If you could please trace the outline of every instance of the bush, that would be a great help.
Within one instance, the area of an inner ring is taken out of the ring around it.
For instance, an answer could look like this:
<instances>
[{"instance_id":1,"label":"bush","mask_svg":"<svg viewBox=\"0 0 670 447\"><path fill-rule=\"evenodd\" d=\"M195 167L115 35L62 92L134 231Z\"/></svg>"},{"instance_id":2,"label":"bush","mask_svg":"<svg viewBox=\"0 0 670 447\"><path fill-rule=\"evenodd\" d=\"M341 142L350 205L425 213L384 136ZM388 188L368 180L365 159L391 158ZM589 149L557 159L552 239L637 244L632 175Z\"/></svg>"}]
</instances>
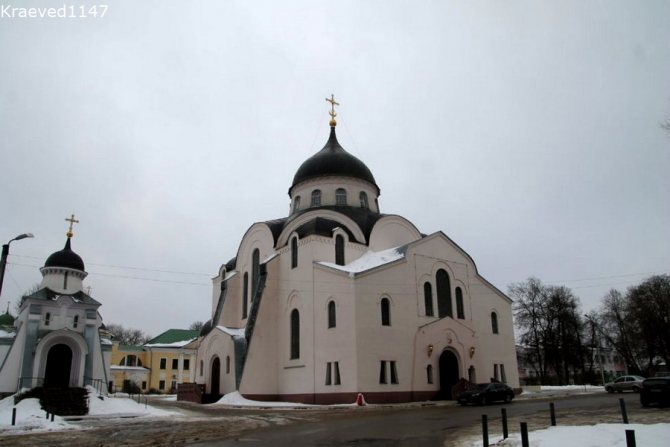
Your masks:
<instances>
[{"instance_id":1,"label":"bush","mask_svg":"<svg viewBox=\"0 0 670 447\"><path fill-rule=\"evenodd\" d=\"M130 380L126 379L123 383L122 392L126 393L130 395L135 394L141 394L141 390L139 386L134 382Z\"/></svg>"}]
</instances>

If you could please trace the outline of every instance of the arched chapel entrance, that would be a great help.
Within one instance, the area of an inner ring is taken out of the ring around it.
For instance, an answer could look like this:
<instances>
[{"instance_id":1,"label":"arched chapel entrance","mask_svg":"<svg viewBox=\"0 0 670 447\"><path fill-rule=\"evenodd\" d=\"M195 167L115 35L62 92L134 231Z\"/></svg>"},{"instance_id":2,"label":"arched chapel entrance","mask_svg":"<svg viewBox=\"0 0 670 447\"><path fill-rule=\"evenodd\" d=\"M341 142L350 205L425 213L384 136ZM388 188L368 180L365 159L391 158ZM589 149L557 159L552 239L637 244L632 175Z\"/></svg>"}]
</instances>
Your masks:
<instances>
[{"instance_id":1,"label":"arched chapel entrance","mask_svg":"<svg viewBox=\"0 0 670 447\"><path fill-rule=\"evenodd\" d=\"M71 348L65 344L56 344L50 348L47 357L44 378L44 387L57 388L66 388L70 386L70 379L72 367L73 352Z\"/></svg>"},{"instance_id":2,"label":"arched chapel entrance","mask_svg":"<svg viewBox=\"0 0 670 447\"><path fill-rule=\"evenodd\" d=\"M440 392L437 399L444 400L452 400L451 390L453 386L457 384L460 378L460 371L458 359L454 352L446 350L440 355L439 362Z\"/></svg>"},{"instance_id":3,"label":"arched chapel entrance","mask_svg":"<svg viewBox=\"0 0 670 447\"><path fill-rule=\"evenodd\" d=\"M210 394L214 396L220 395L220 359L217 357L215 357L212 362L210 379L211 381Z\"/></svg>"}]
</instances>

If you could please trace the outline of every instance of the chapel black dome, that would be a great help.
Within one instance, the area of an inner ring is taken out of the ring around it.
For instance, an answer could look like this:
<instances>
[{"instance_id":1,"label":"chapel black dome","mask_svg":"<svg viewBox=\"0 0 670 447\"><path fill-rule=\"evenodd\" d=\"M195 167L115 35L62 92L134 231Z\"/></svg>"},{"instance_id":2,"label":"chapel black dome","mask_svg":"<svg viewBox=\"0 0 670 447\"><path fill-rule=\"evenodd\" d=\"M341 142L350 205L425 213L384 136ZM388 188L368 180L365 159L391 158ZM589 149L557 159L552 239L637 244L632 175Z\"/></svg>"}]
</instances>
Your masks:
<instances>
[{"instance_id":1,"label":"chapel black dome","mask_svg":"<svg viewBox=\"0 0 670 447\"><path fill-rule=\"evenodd\" d=\"M343 149L337 140L335 132L335 127L331 127L330 136L325 146L317 153L303 162L295 174L291 188L304 181L319 177L328 176L340 176L351 177L366 181L374 185L379 190L372 173L368 167L360 160Z\"/></svg>"},{"instance_id":2,"label":"chapel black dome","mask_svg":"<svg viewBox=\"0 0 670 447\"><path fill-rule=\"evenodd\" d=\"M85 271L84 263L81 257L73 251L71 250L70 239L68 236L64 249L51 254L46 261L44 267L60 267L69 268L82 271Z\"/></svg>"}]
</instances>

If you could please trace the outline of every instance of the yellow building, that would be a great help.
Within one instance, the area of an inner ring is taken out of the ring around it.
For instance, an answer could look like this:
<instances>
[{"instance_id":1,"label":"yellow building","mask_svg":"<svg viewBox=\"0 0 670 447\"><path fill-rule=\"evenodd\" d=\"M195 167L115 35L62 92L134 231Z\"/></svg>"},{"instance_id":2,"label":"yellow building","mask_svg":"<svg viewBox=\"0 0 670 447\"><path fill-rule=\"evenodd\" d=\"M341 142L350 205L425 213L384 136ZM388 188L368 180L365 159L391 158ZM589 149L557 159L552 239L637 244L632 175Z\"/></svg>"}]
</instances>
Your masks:
<instances>
[{"instance_id":1,"label":"yellow building","mask_svg":"<svg viewBox=\"0 0 670 447\"><path fill-rule=\"evenodd\" d=\"M128 391L128 388L124 389L124 382L127 380L133 383L143 392L147 392L150 375L150 370L144 366L146 363L147 354L142 346L138 345L126 345L113 342L112 353L111 369L113 380L113 387L109 387L111 392L122 391Z\"/></svg>"},{"instance_id":2,"label":"yellow building","mask_svg":"<svg viewBox=\"0 0 670 447\"><path fill-rule=\"evenodd\" d=\"M134 383L141 392L176 393L177 384L187 382L195 382L195 363L199 331L175 329L170 329L140 346L114 343L112 351L112 364L111 368L114 379L114 391L122 391L125 380Z\"/></svg>"}]
</instances>

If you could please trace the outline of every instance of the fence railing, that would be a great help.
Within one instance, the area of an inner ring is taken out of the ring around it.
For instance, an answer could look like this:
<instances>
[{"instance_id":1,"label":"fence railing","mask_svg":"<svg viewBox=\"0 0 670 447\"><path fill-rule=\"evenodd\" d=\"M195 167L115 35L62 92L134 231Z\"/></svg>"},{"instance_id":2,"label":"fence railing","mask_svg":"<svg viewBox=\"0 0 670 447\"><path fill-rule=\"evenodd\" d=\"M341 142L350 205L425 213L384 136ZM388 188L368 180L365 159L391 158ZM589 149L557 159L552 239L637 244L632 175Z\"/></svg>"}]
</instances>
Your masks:
<instances>
[{"instance_id":1,"label":"fence railing","mask_svg":"<svg viewBox=\"0 0 670 447\"><path fill-rule=\"evenodd\" d=\"M84 377L84 386L90 385L91 386L95 389L99 396L100 395L105 394L106 386L105 382L101 379L94 379L90 377Z\"/></svg>"}]
</instances>

